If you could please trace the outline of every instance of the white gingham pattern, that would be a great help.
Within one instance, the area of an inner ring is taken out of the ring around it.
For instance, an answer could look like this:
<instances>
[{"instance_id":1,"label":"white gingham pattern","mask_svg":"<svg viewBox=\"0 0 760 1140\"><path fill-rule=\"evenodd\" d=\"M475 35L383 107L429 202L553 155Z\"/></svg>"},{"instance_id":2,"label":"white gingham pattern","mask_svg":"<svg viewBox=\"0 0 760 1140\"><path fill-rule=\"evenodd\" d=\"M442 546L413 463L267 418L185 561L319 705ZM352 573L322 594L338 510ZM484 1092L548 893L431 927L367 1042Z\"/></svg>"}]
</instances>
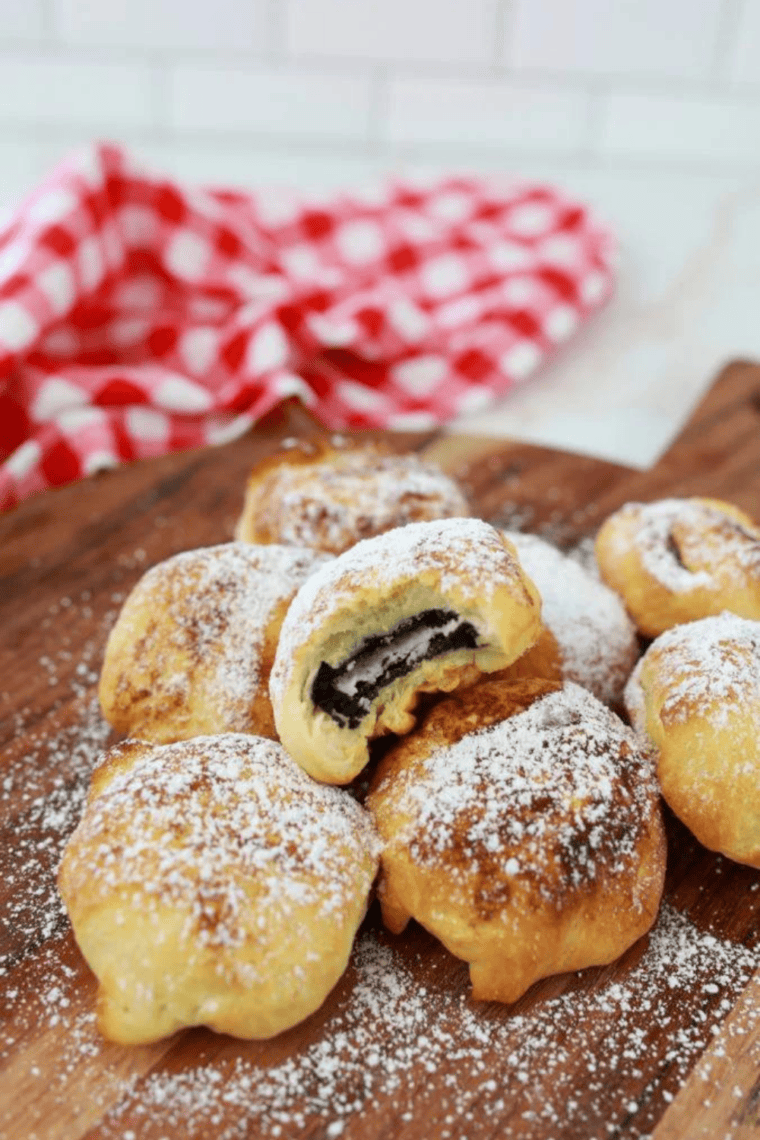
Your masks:
<instances>
[{"instance_id":1,"label":"white gingham pattern","mask_svg":"<svg viewBox=\"0 0 760 1140\"><path fill-rule=\"evenodd\" d=\"M393 183L379 197L341 196L319 206L280 196L185 189L141 170L115 145L98 145L72 158L29 198L0 239L0 510L34 493L124 461L234 438L288 396L297 395L328 428L427 428L488 404L525 379L609 297L613 282L613 240L584 207L548 186L520 183L504 188L475 178L455 177L432 184Z\"/></svg>"}]
</instances>

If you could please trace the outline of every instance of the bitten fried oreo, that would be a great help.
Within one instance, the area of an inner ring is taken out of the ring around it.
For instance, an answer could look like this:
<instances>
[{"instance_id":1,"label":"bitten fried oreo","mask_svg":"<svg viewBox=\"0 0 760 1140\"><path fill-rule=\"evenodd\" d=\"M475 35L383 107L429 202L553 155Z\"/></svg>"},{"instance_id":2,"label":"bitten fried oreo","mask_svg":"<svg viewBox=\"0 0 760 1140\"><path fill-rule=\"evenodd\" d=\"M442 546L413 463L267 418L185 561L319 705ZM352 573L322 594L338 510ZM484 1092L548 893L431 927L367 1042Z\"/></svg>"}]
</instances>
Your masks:
<instances>
[{"instance_id":1,"label":"bitten fried oreo","mask_svg":"<svg viewBox=\"0 0 760 1140\"><path fill-rule=\"evenodd\" d=\"M583 688L534 679L509 683L486 680L436 704L416 731L402 740L380 761L367 802L383 841L379 893L385 924L398 933L413 916L453 953L470 963L473 998L514 1002L540 977L613 961L650 928L657 914L664 881L665 839L653 766L630 729Z\"/></svg>"},{"instance_id":2,"label":"bitten fried oreo","mask_svg":"<svg viewBox=\"0 0 760 1140\"><path fill-rule=\"evenodd\" d=\"M414 710L420 693L451 691L486 672L505 667L535 641L540 629L540 602L536 589L522 571L511 546L496 529L477 519L456 519L412 524L364 541L320 569L298 592L284 621L269 684L278 736L296 761L316 778L333 783L347 783L367 764L369 740L387 733L408 733L415 723Z\"/></svg>"},{"instance_id":3,"label":"bitten fried oreo","mask_svg":"<svg viewBox=\"0 0 760 1140\"><path fill-rule=\"evenodd\" d=\"M347 439L334 437L332 441L295 441L255 467L249 476L243 510L236 527L235 538L256 543L281 543L318 548L336 555L359 541L409 523L471 514L463 492L456 482L435 465L412 454L394 454L379 444L356 444Z\"/></svg>"},{"instance_id":4,"label":"bitten fried oreo","mask_svg":"<svg viewBox=\"0 0 760 1140\"><path fill-rule=\"evenodd\" d=\"M98 692L105 717L120 732L146 740L169 742L207 733L249 732L276 738L267 685L281 624L291 599L309 575L329 559L329 555L307 549L279 546L257 547L240 542L183 552L151 568L134 587L125 602L108 639Z\"/></svg>"},{"instance_id":5,"label":"bitten fried oreo","mask_svg":"<svg viewBox=\"0 0 760 1140\"><path fill-rule=\"evenodd\" d=\"M315 784L274 741L247 735L220 735L160 746L131 742L113 748L96 771L82 820L66 845L58 882L80 947L98 980L98 1024L106 1037L121 1044L149 1043L186 1026L201 1025L242 1038L267 1038L297 1023L319 1007L346 967L356 929L364 915L377 864L378 843L367 813L344 791Z\"/></svg>"},{"instance_id":6,"label":"bitten fried oreo","mask_svg":"<svg viewBox=\"0 0 760 1140\"><path fill-rule=\"evenodd\" d=\"M621 701L625 684L639 656L636 629L618 595L576 561L536 535L505 531L505 536L514 544L522 566L538 589L542 600L542 618L546 629L537 643L507 671L507 676L533 676L574 681L586 688L607 705L616 705Z\"/></svg>"},{"instance_id":7,"label":"bitten fried oreo","mask_svg":"<svg viewBox=\"0 0 760 1140\"><path fill-rule=\"evenodd\" d=\"M726 613L673 628L656 639L638 664L626 688L626 705L634 727L655 746L658 776L666 802L703 845L741 863L760 868L760 623Z\"/></svg>"},{"instance_id":8,"label":"bitten fried oreo","mask_svg":"<svg viewBox=\"0 0 760 1140\"><path fill-rule=\"evenodd\" d=\"M650 503L629 503L607 519L597 535L596 552L602 578L620 595L641 633L654 638L673 626L728 611L756 620L760 619L760 531L747 514L731 504L715 499L692 498L688 499L666 499Z\"/></svg>"}]
</instances>

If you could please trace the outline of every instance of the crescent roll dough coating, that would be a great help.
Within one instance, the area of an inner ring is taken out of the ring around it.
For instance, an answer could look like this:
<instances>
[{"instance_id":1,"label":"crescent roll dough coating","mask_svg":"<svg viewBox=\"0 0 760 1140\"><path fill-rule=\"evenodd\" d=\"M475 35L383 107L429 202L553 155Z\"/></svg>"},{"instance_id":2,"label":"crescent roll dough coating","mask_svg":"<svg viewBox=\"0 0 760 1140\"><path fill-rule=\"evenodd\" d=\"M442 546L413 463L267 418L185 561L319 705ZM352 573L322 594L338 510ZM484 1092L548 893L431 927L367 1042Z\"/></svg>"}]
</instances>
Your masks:
<instances>
[{"instance_id":1,"label":"crescent roll dough coating","mask_svg":"<svg viewBox=\"0 0 760 1140\"><path fill-rule=\"evenodd\" d=\"M297 1023L319 1007L346 967L356 929L364 915L377 864L377 839L366 812L343 791L316 784L291 761L278 743L258 737L230 734L165 745L128 742L111 750L96 771L83 817L65 849L58 882L80 948L99 981L97 1005L99 1028L110 1040L125 1044L153 1042L183 1027L200 1024L242 1038L268 1038Z\"/></svg>"},{"instance_id":2,"label":"crescent roll dough coating","mask_svg":"<svg viewBox=\"0 0 760 1140\"><path fill-rule=\"evenodd\" d=\"M296 596L285 619L270 680L270 690L278 735L294 759L316 778L332 783L348 783L368 763L368 741L386 733L408 733L415 723L413 712L420 692L450 691L488 672L507 666L534 642L540 630L540 600L533 584L522 572L511 545L492 527L478 519L455 519L410 524L358 544L312 575Z\"/></svg>"},{"instance_id":3,"label":"crescent roll dough coating","mask_svg":"<svg viewBox=\"0 0 760 1140\"><path fill-rule=\"evenodd\" d=\"M437 704L417 731L398 743L379 763L367 802L383 841L379 892L385 924L398 933L412 916L430 931L455 955L469 962L474 999L514 1002L540 977L613 961L650 928L656 916L664 882L665 837L652 765L629 729L588 692L571 683L522 680L511 685L488 679Z\"/></svg>"},{"instance_id":4,"label":"crescent roll dough coating","mask_svg":"<svg viewBox=\"0 0 760 1140\"><path fill-rule=\"evenodd\" d=\"M330 556L312 550L280 546L255 547L241 542L183 552L151 568L134 587L123 606L107 642L99 692L104 717L119 731L130 736L164 743L216 732L250 732L277 738L267 686L282 621L297 588Z\"/></svg>"},{"instance_id":5,"label":"crescent roll dough coating","mask_svg":"<svg viewBox=\"0 0 760 1140\"><path fill-rule=\"evenodd\" d=\"M438 467L415 456L387 453L380 445L357 445L345 439L328 442L296 442L256 466L249 476L243 510L236 527L235 538L256 543L275 542L315 547L337 555L359 541L409 523L471 514L462 489Z\"/></svg>"},{"instance_id":6,"label":"crescent roll dough coating","mask_svg":"<svg viewBox=\"0 0 760 1140\"><path fill-rule=\"evenodd\" d=\"M542 600L542 616L546 631L535 645L506 672L506 676L528 676L571 680L586 688L605 704L614 705L621 701L625 684L639 656L636 629L618 595L577 562L546 541L532 534L504 531L505 535L514 546L524 569L538 589Z\"/></svg>"},{"instance_id":7,"label":"crescent roll dough coating","mask_svg":"<svg viewBox=\"0 0 760 1140\"><path fill-rule=\"evenodd\" d=\"M653 638L671 627L728 610L748 618L760 619L760 531L745 512L719 499L665 499L651 503L629 503L608 518L599 530L596 543L597 558L602 578L619 593L640 632Z\"/></svg>"},{"instance_id":8,"label":"crescent roll dough coating","mask_svg":"<svg viewBox=\"0 0 760 1140\"><path fill-rule=\"evenodd\" d=\"M726 613L673 628L654 641L638 664L626 688L626 705L634 727L656 748L658 776L666 802L703 845L741 863L760 868L760 623Z\"/></svg>"}]
</instances>

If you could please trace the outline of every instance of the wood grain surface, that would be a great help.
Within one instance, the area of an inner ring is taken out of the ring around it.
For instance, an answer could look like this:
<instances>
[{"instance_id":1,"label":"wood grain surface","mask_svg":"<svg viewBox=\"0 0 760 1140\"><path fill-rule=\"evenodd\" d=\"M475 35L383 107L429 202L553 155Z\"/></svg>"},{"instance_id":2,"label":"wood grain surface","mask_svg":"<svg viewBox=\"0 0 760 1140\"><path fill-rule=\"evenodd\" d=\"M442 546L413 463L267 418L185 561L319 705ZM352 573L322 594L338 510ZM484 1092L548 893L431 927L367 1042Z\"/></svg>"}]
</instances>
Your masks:
<instances>
[{"instance_id":1,"label":"wood grain surface","mask_svg":"<svg viewBox=\"0 0 760 1140\"><path fill-rule=\"evenodd\" d=\"M372 907L348 971L321 1011L271 1042L242 1043L198 1029L149 1047L125 1049L101 1041L93 1024L94 981L81 957L55 893L55 869L64 841L77 820L90 769L108 735L93 701L104 641L123 597L147 567L178 551L228 540L240 509L247 468L286 435L316 430L295 407L289 406L249 436L223 447L140 463L31 500L0 520L0 1057L0 1135L7 1140L143 1140L274 1136L355 1140L507 1137L582 1140L655 1136L658 1140L760 1137L760 982L753 972L760 932L760 874L705 851L669 816L669 874L661 918L654 931L612 966L545 980L511 1008L472 1002L465 968L415 925L397 939L385 934ZM697 494L724 497L760 517L760 367L737 362L723 371L669 451L651 471L639 472L602 461L513 442L435 435L391 437L392 446L432 457L463 482L477 514L493 522L545 534L567 548L590 536L607 514L628 499Z\"/></svg>"}]
</instances>

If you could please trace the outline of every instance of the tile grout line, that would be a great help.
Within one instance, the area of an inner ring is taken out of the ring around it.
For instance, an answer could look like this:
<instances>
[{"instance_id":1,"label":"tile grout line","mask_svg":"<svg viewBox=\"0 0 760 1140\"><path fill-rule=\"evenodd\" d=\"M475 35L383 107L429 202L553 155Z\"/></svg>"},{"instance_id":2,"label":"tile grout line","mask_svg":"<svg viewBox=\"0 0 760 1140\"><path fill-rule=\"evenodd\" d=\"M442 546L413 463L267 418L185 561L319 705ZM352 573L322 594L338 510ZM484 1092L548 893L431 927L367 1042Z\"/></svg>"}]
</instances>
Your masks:
<instances>
[{"instance_id":1,"label":"tile grout line","mask_svg":"<svg viewBox=\"0 0 760 1140\"><path fill-rule=\"evenodd\" d=\"M43 37L43 44L46 46L52 45L57 46L60 42L58 33L57 22L55 17L54 0L38 0L41 18Z\"/></svg>"},{"instance_id":2,"label":"tile grout line","mask_svg":"<svg viewBox=\"0 0 760 1140\"><path fill-rule=\"evenodd\" d=\"M711 77L722 89L731 91L730 76L731 51L738 41L741 18L741 13L745 0L722 0L711 67Z\"/></svg>"},{"instance_id":3,"label":"tile grout line","mask_svg":"<svg viewBox=\"0 0 760 1140\"><path fill-rule=\"evenodd\" d=\"M511 39L513 15L513 0L497 0L494 12L494 49L491 69L494 76L499 79L509 71L509 64L508 53Z\"/></svg>"},{"instance_id":4,"label":"tile grout line","mask_svg":"<svg viewBox=\"0 0 760 1140\"><path fill-rule=\"evenodd\" d=\"M287 28L287 0L267 0L265 11L265 18L266 34L268 39L266 57L273 63L289 63Z\"/></svg>"}]
</instances>

